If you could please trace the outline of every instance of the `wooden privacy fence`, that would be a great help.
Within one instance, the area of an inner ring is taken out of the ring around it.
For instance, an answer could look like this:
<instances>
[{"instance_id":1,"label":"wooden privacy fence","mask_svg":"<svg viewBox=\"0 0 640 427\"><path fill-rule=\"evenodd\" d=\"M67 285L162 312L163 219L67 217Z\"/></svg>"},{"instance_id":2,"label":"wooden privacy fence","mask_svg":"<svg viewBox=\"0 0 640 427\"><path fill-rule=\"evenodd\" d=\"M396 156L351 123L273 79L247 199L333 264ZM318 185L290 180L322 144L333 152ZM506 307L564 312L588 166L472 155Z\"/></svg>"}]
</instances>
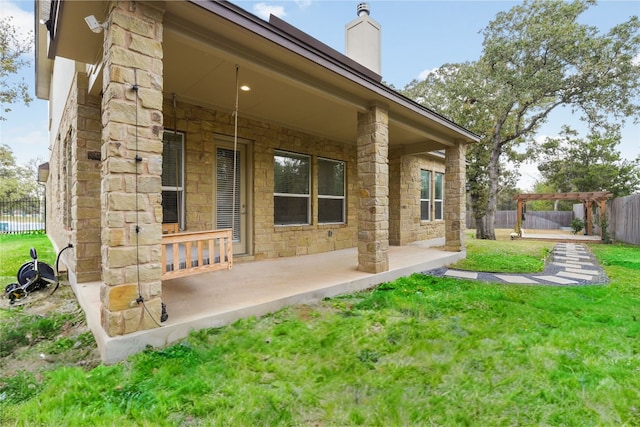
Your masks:
<instances>
[{"instance_id":1,"label":"wooden privacy fence","mask_svg":"<svg viewBox=\"0 0 640 427\"><path fill-rule=\"evenodd\" d=\"M207 231L170 234L162 236L162 280L167 280L207 272L232 268L232 229L227 229Z\"/></svg>"},{"instance_id":2,"label":"wooden privacy fence","mask_svg":"<svg viewBox=\"0 0 640 427\"><path fill-rule=\"evenodd\" d=\"M614 240L636 245L640 245L640 194L635 194L629 196L621 197L608 201L607 205L608 229L609 234Z\"/></svg>"},{"instance_id":3,"label":"wooden privacy fence","mask_svg":"<svg viewBox=\"0 0 640 427\"><path fill-rule=\"evenodd\" d=\"M523 226L524 229L539 229L556 230L562 227L569 227L573 218L573 212L569 211L528 211L524 213L525 219ZM516 224L517 214L515 210L510 210L506 211L496 211L496 217L495 228L515 229ZM476 228L476 224L471 212L466 212L466 227L472 229Z\"/></svg>"}]
</instances>

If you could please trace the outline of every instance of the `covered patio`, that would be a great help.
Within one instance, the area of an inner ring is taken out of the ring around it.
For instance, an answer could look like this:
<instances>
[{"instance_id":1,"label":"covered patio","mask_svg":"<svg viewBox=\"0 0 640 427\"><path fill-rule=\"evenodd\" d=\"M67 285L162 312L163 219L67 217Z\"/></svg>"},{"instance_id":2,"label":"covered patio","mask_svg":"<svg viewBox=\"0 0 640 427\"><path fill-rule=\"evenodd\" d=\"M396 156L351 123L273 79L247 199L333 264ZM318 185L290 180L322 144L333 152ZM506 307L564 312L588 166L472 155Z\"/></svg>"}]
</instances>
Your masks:
<instances>
[{"instance_id":1,"label":"covered patio","mask_svg":"<svg viewBox=\"0 0 640 427\"><path fill-rule=\"evenodd\" d=\"M478 136L388 87L378 72L274 17L266 21L229 2L186 0L166 2L139 1L39 2L50 8L38 30L39 95L51 103L51 172L47 183L50 237L57 248L74 244L62 259L106 363L112 363L150 346L163 346L183 338L193 329L221 326L242 317L265 314L285 306L370 287L418 271L441 267L464 257L466 146L479 140ZM442 251L414 244L437 237ZM87 17L102 23L97 33L87 28ZM160 322L166 305L169 320Z\"/></svg>"},{"instance_id":2,"label":"covered patio","mask_svg":"<svg viewBox=\"0 0 640 427\"><path fill-rule=\"evenodd\" d=\"M142 351L148 345L162 347L185 338L192 330L220 327L231 323L239 319L271 313L289 305L314 303L328 297L368 289L385 282L415 273L449 265L465 257L467 252L453 252L441 250L445 239L435 239L402 246L391 246L389 250L389 270L378 274L367 273L358 270L357 247L318 254L247 262L236 258L233 269L188 276L163 282L163 300L167 306L168 320L159 327L124 335L109 337L101 325L100 312L100 294L101 282L78 283L72 286L87 317L87 322L95 337L104 363L111 364L126 359L129 355Z\"/></svg>"}]
</instances>

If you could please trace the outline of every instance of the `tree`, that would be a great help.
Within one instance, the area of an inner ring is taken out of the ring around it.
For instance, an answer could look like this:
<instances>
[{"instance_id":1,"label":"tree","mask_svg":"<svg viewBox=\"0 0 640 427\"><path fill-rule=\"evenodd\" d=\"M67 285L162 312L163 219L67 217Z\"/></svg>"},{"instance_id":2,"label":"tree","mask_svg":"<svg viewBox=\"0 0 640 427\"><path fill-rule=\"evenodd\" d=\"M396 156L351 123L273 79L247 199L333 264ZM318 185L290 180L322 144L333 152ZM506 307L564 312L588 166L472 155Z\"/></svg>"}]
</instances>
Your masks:
<instances>
[{"instance_id":1,"label":"tree","mask_svg":"<svg viewBox=\"0 0 640 427\"><path fill-rule=\"evenodd\" d=\"M22 101L27 106L32 100L28 92L28 86L24 80L16 81L12 81L11 77L29 62L24 55L31 51L32 39L31 41L32 33L23 38L18 37L19 32L15 28L12 23L12 17L0 18L0 102L4 113L10 112L11 108L7 105ZM5 120L4 116L0 113L0 120Z\"/></svg>"},{"instance_id":2,"label":"tree","mask_svg":"<svg viewBox=\"0 0 640 427\"><path fill-rule=\"evenodd\" d=\"M37 197L39 193L37 183L37 171L36 160L32 160L28 166L21 166L17 165L12 150L8 146L4 144L0 146L0 199L19 199L24 198Z\"/></svg>"},{"instance_id":3,"label":"tree","mask_svg":"<svg viewBox=\"0 0 640 427\"><path fill-rule=\"evenodd\" d=\"M460 64L448 64L431 73L424 81L413 81L403 90L406 95L473 131L481 137L481 142L468 148L468 172L471 206L477 221L476 238L495 239L495 213L504 160L521 161L523 155L516 152L516 147L522 143L534 144L533 136L554 110L561 106L569 106L593 127L606 128L612 119L622 121L629 116L638 119L640 112L637 95L640 90L640 67L632 61L640 51L640 20L635 16L614 27L607 34L599 34L597 28L578 23L578 17L595 2L586 0L563 1L561 0L526 2L496 16L483 31L484 38L482 55L477 61Z\"/></svg>"},{"instance_id":4,"label":"tree","mask_svg":"<svg viewBox=\"0 0 640 427\"><path fill-rule=\"evenodd\" d=\"M517 183L519 176L514 170L504 170L500 178L500 181L498 186L497 203L497 210L515 210L517 203L513 198L515 194L524 192L517 187Z\"/></svg>"},{"instance_id":5,"label":"tree","mask_svg":"<svg viewBox=\"0 0 640 427\"><path fill-rule=\"evenodd\" d=\"M565 126L559 138L547 138L540 148L540 158L538 167L545 181L562 192L610 191L617 197L625 196L640 190L640 158L632 161L622 159L620 152L615 149L620 141L620 134L616 129L606 131L605 133L593 132L585 139L577 137L577 132Z\"/></svg>"}]
</instances>

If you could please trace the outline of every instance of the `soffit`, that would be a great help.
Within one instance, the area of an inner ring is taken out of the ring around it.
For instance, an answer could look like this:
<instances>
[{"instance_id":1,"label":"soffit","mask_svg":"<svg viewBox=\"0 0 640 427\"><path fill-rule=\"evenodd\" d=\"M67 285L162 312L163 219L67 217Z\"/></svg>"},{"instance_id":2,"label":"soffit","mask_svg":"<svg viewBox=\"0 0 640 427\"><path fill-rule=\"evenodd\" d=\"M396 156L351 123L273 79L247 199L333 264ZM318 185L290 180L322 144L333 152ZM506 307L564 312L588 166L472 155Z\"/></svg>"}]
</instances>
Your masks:
<instances>
[{"instance_id":1,"label":"soffit","mask_svg":"<svg viewBox=\"0 0 640 427\"><path fill-rule=\"evenodd\" d=\"M51 17L52 21L51 25L54 30L54 37L50 45L49 54L50 59L58 56L82 62L88 64L94 64L101 58L102 52L103 33L95 33L91 31L85 22L84 17L94 15L99 22L104 22L106 13L106 2L98 1L57 1L52 2Z\"/></svg>"}]
</instances>

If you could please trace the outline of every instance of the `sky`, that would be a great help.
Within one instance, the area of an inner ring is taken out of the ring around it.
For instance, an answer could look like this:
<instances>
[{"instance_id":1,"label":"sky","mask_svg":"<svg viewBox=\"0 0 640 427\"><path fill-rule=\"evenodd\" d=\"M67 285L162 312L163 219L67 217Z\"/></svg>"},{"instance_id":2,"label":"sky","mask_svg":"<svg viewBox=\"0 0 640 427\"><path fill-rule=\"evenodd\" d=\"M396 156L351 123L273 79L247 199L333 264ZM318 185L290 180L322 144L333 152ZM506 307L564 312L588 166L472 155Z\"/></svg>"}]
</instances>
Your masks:
<instances>
[{"instance_id":1,"label":"sky","mask_svg":"<svg viewBox=\"0 0 640 427\"><path fill-rule=\"evenodd\" d=\"M399 89L444 64L478 60L481 53L483 37L479 32L501 11L505 11L522 2L473 0L462 1L402 0L368 0L372 16L382 27L382 79ZM273 14L340 52L345 52L344 26L357 17L356 9L360 1L328 0L276 0L272 1L234 1L234 3L264 19ZM28 108L14 103L11 112L4 116L8 119L0 124L0 143L10 146L19 163L24 164L31 159L48 160L48 105L46 101L35 99ZM640 0L605 0L590 8L581 18L581 22L595 26L603 33L634 15L640 16ZM33 29L33 0L0 0L0 17L12 16L15 25L25 32ZM537 140L557 136L563 124L583 132L587 130L579 119L566 109L555 111L537 136ZM622 142L617 148L624 158L632 160L640 156L640 125L629 122L622 130ZM531 190L534 183L539 177L535 164L524 164L520 171L522 177L518 186L524 190ZM24 68L19 75L32 87L31 94L35 98L34 68Z\"/></svg>"}]
</instances>

